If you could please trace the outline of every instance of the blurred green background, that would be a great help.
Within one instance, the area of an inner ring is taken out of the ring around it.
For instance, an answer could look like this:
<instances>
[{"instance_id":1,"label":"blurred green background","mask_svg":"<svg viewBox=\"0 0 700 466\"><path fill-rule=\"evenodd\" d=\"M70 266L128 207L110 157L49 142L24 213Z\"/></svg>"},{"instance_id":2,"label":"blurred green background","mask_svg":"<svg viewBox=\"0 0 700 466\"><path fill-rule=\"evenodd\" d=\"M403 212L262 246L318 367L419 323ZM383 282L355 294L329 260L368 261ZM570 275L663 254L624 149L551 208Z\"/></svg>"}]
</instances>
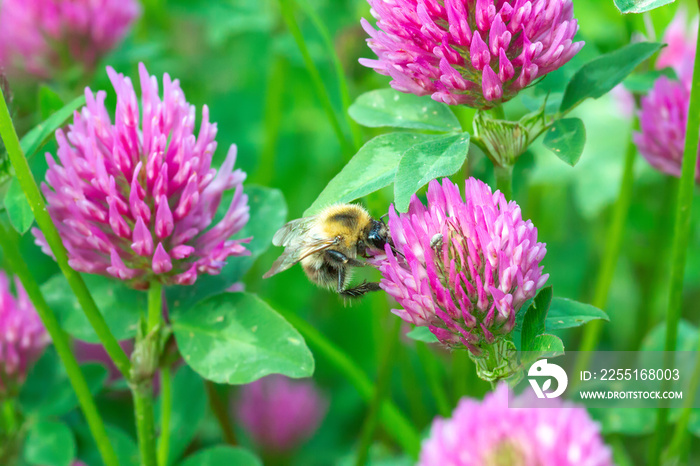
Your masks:
<instances>
[{"instance_id":1,"label":"blurred green background","mask_svg":"<svg viewBox=\"0 0 700 466\"><path fill-rule=\"evenodd\" d=\"M147 0L143 16L125 42L102 62L136 79L139 60L156 76L166 72L180 80L188 101L199 109L205 104L210 107L212 120L218 123L216 163L220 163L230 143L239 145L237 165L248 173L247 184L259 184L281 189L288 205L288 219L298 218L351 156L339 144L297 46L280 13L278 0ZM514 196L522 208L524 218L532 219L549 251L543 262L556 295L589 303L603 250L610 209L617 196L625 151L630 139L631 120L621 114L619 102L611 95L583 104L576 113L586 124L588 139L582 161L573 169L536 143L521 159L516 168ZM644 338L662 319L667 305L668 262L675 180L653 171L640 156L636 163L635 189L622 250L606 310L611 320L605 327L600 349L638 350ZM282 250L272 247L244 278L246 290L257 293L275 308L299 314L345 351L374 379L390 325L396 318L388 312L393 305L379 292L348 307L334 294L311 285L299 266L265 281L260 278ZM570 74L591 57L624 46L635 31L657 41L683 2L691 12L695 4L689 0L655 10L651 15L622 17L609 0L574 0L575 12L586 47L570 64L546 78L553 89L564 84L563 75ZM354 388L318 354L315 379L331 401L330 409L317 435L296 454L293 464L318 465L350 460L367 408ZM306 0L330 35L342 63L352 99L366 91L387 87L389 79L359 65L358 57L373 58L358 20L369 17L369 5L363 0ZM394 350L391 395L420 429L426 428L437 410L413 341L404 338ZM310 53L329 92L347 140L353 140L343 112L334 65L318 28L301 7L294 11ZM465 353L436 350L426 356L438 367L453 403L462 395L482 396L489 386L477 379ZM700 206L695 202L692 239L687 264L683 317L692 324L684 335L697 341L700 303ZM606 413L593 413L603 421L609 440L616 441L618 431L635 434L625 439L635 462L642 461L648 434L653 428L653 412L636 414L622 427L609 420ZM38 250L29 234L23 238L23 251L40 282L58 272L55 264ZM494 184L491 163L475 150L470 153L466 169L452 179L461 182L468 173ZM108 393L100 398L110 424L133 429L120 408L123 401ZM397 464L395 446L379 427L372 461ZM392 199L391 187L362 200L376 218L385 213ZM208 414L196 441L200 446L221 440L213 415ZM91 89L112 89L102 66L92 77ZM580 328L561 335L567 348L576 349L582 333ZM24 88L15 97L29 109L36 93ZM465 130L471 130L472 111L460 108L457 112ZM516 117L526 111L516 103L506 106L509 116ZM40 121L39 113L22 115L27 128ZM42 157L36 157L33 168L38 176L46 169ZM383 131L361 128L362 142ZM78 96L80 90L57 89L66 97ZM700 422L695 418L693 428L700 436ZM377 280L377 271L362 271ZM239 428L241 443L248 442ZM454 384L452 374L461 376Z\"/></svg>"}]
</instances>

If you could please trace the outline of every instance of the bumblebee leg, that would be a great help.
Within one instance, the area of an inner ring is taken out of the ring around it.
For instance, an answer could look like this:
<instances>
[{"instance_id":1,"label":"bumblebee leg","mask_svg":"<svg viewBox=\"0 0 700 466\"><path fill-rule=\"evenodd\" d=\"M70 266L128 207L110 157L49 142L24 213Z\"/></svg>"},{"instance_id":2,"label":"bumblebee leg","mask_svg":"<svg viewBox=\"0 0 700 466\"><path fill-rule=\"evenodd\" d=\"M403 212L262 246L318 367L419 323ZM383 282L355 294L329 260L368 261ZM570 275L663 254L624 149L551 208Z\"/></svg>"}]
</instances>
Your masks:
<instances>
[{"instance_id":1,"label":"bumblebee leg","mask_svg":"<svg viewBox=\"0 0 700 466\"><path fill-rule=\"evenodd\" d=\"M354 287L345 290L339 291L339 294L345 297L353 298L357 298L369 292L381 290L378 282L369 282L365 281L362 283Z\"/></svg>"},{"instance_id":2,"label":"bumblebee leg","mask_svg":"<svg viewBox=\"0 0 700 466\"><path fill-rule=\"evenodd\" d=\"M346 270L343 268L338 268L338 272L337 293L342 294L345 286L346 278L347 277Z\"/></svg>"},{"instance_id":3,"label":"bumblebee leg","mask_svg":"<svg viewBox=\"0 0 700 466\"><path fill-rule=\"evenodd\" d=\"M362 267L367 265L367 263L352 258L348 258L346 255L341 252L334 250L329 249L324 252L331 261L354 267Z\"/></svg>"}]
</instances>

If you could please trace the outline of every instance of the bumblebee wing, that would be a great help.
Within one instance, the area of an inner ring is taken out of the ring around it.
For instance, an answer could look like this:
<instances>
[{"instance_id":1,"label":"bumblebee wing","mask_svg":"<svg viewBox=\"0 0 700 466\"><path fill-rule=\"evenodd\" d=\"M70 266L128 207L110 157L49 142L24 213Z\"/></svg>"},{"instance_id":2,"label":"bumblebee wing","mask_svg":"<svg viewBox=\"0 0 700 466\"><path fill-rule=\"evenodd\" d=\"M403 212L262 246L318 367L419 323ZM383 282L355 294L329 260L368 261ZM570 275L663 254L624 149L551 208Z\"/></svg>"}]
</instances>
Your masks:
<instances>
[{"instance_id":1,"label":"bumblebee wing","mask_svg":"<svg viewBox=\"0 0 700 466\"><path fill-rule=\"evenodd\" d=\"M274 263L269 271L262 278L268 278L276 274L288 269L305 258L313 254L324 250L335 244L336 240L329 239L325 240L318 240L310 242L297 242L286 247L286 249Z\"/></svg>"},{"instance_id":2,"label":"bumblebee wing","mask_svg":"<svg viewBox=\"0 0 700 466\"><path fill-rule=\"evenodd\" d=\"M296 242L308 232L316 219L316 216L312 216L293 220L287 223L277 231L273 237L272 242L275 246L282 246L287 247L296 241Z\"/></svg>"}]
</instances>

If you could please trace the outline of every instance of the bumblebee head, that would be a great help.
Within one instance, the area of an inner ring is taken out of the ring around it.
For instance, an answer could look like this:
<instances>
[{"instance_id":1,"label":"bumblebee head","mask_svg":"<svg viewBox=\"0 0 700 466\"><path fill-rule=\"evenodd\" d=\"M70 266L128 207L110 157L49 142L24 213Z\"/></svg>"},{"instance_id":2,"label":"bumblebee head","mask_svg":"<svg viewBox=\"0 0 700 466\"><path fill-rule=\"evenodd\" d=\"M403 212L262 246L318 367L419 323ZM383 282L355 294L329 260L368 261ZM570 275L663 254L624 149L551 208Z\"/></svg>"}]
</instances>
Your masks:
<instances>
[{"instance_id":1,"label":"bumblebee head","mask_svg":"<svg viewBox=\"0 0 700 466\"><path fill-rule=\"evenodd\" d=\"M370 228L367 235L367 241L372 247L383 251L386 243L390 241L388 227L384 223L380 221L372 220Z\"/></svg>"}]
</instances>

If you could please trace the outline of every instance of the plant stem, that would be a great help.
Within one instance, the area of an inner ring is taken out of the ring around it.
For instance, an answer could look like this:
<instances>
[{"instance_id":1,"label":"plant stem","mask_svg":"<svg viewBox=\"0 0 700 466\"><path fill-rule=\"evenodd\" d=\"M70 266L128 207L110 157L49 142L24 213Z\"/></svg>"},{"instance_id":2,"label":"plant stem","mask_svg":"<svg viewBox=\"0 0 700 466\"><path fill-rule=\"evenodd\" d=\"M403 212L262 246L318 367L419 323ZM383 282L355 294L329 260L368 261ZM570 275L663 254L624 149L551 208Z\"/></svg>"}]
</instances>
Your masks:
<instances>
[{"instance_id":1,"label":"plant stem","mask_svg":"<svg viewBox=\"0 0 700 466\"><path fill-rule=\"evenodd\" d=\"M350 116L348 110L351 104L350 95L344 69L341 61L335 49L333 40L325 24L307 0L296 0L296 2L304 11L311 20L321 36L330 56L333 61L338 81L338 85L343 109L343 114L350 129L355 152L362 146L362 136L360 127Z\"/></svg>"},{"instance_id":2,"label":"plant stem","mask_svg":"<svg viewBox=\"0 0 700 466\"><path fill-rule=\"evenodd\" d=\"M621 182L617 200L614 206L606 237L605 247L599 272L597 278L592 301L592 305L601 309L605 308L619 257L624 233L625 226L633 193L634 183L634 164L637 152L635 144L630 136L626 152ZM590 352L595 350L599 342L603 326L602 321L598 320L587 323L585 327L574 374L586 369L590 361ZM636 130L640 124L635 117L632 127L632 131Z\"/></svg>"},{"instance_id":3,"label":"plant stem","mask_svg":"<svg viewBox=\"0 0 700 466\"><path fill-rule=\"evenodd\" d=\"M298 48L301 54L318 96L344 153L351 156L354 153L352 145L347 141L332 105L330 96L324 84L320 74L308 50L302 33L296 21L294 14L294 0L279 0L281 9L281 13L288 28L295 40Z\"/></svg>"},{"instance_id":4,"label":"plant stem","mask_svg":"<svg viewBox=\"0 0 700 466\"><path fill-rule=\"evenodd\" d=\"M141 462L141 466L157 466L155 442L154 417L152 394L152 382L150 380L140 382L132 391L133 395L138 440Z\"/></svg>"},{"instance_id":5,"label":"plant stem","mask_svg":"<svg viewBox=\"0 0 700 466\"><path fill-rule=\"evenodd\" d=\"M362 427L356 462L356 466L364 466L367 462L370 447L373 439L380 407L389 390L388 386L393 365L394 350L400 334L401 320L393 318L393 327L385 337L385 342L378 371L376 383L373 396L370 402L367 416Z\"/></svg>"},{"instance_id":6,"label":"plant stem","mask_svg":"<svg viewBox=\"0 0 700 466\"><path fill-rule=\"evenodd\" d=\"M512 188L513 166L507 166L503 167L494 165L494 171L496 179L496 186L504 195L507 201L512 199Z\"/></svg>"},{"instance_id":7,"label":"plant stem","mask_svg":"<svg viewBox=\"0 0 700 466\"><path fill-rule=\"evenodd\" d=\"M158 441L158 446L157 457L159 466L167 466L168 462L170 433L170 423L172 408L172 382L170 364L165 364L161 367L160 376L161 409L160 428L160 435Z\"/></svg>"},{"instance_id":8,"label":"plant stem","mask_svg":"<svg viewBox=\"0 0 700 466\"><path fill-rule=\"evenodd\" d=\"M685 143L675 216L674 236L672 246L669 302L666 323L666 336L664 350L667 354L666 367L672 368L674 364L678 327L681 315L683 296L683 283L686 261L686 257L691 231L691 214L700 132L700 59L696 56L694 64L689 110L687 119ZM667 427L668 409L658 409L656 432L651 452L651 464L658 464L663 446ZM700 34L698 34L696 47L700 46Z\"/></svg>"},{"instance_id":9,"label":"plant stem","mask_svg":"<svg viewBox=\"0 0 700 466\"><path fill-rule=\"evenodd\" d=\"M505 113L504 109L502 104L498 104L490 110L491 113L495 119L504 120L506 120Z\"/></svg>"},{"instance_id":10,"label":"plant stem","mask_svg":"<svg viewBox=\"0 0 700 466\"><path fill-rule=\"evenodd\" d=\"M365 373L344 353L312 326L295 314L288 311L277 309L303 336L310 345L316 348L316 353L324 356L329 363L342 373L357 390L365 401L370 402L375 389ZM413 459L417 459L420 447L420 437L417 430L397 407L390 400L384 400L381 406L379 417L387 433L391 435Z\"/></svg>"},{"instance_id":11,"label":"plant stem","mask_svg":"<svg viewBox=\"0 0 700 466\"><path fill-rule=\"evenodd\" d=\"M154 361L160 360L160 345L159 328L162 312L162 285L154 280L149 283L146 331L138 336L134 353L134 365L131 383L134 405L137 433L142 466L154 466L158 465L156 450L155 423L153 404L153 375L156 365ZM169 431L164 431L160 434L169 435Z\"/></svg>"},{"instance_id":12,"label":"plant stem","mask_svg":"<svg viewBox=\"0 0 700 466\"><path fill-rule=\"evenodd\" d=\"M476 117L477 110L471 107L469 107L462 105L457 106L453 106L452 109L459 122L463 132L469 132L473 127L473 122L475 115Z\"/></svg>"},{"instance_id":13,"label":"plant stem","mask_svg":"<svg viewBox=\"0 0 700 466\"><path fill-rule=\"evenodd\" d=\"M463 351L453 351L450 355L452 359L452 372L451 376L453 389L452 398L454 406L462 397L467 395L469 390L469 377L470 379L469 365L472 364L468 357L465 355Z\"/></svg>"},{"instance_id":14,"label":"plant stem","mask_svg":"<svg viewBox=\"0 0 700 466\"><path fill-rule=\"evenodd\" d=\"M416 341L416 349L420 360L427 377L427 381L436 403L440 415L444 417L450 417L452 409L448 396L445 390L445 385L439 372L439 367L437 358L431 352L426 343L420 341Z\"/></svg>"},{"instance_id":15,"label":"plant stem","mask_svg":"<svg viewBox=\"0 0 700 466\"><path fill-rule=\"evenodd\" d=\"M150 333L157 328L161 320L162 312L162 284L154 280L150 282L148 293L148 304L147 327L147 332Z\"/></svg>"},{"instance_id":16,"label":"plant stem","mask_svg":"<svg viewBox=\"0 0 700 466\"><path fill-rule=\"evenodd\" d=\"M687 429L692 413L696 394L700 385L700 340L699 345L696 351L696 362L687 391L688 395L684 400L684 402L680 417L676 423L672 438L666 454L664 455L665 459L672 460L680 455L688 433ZM672 461L664 461L665 464L680 464L680 462L675 463Z\"/></svg>"},{"instance_id":17,"label":"plant stem","mask_svg":"<svg viewBox=\"0 0 700 466\"><path fill-rule=\"evenodd\" d=\"M21 148L1 89L0 90L0 134L21 187L30 205L37 222L60 268L68 282L92 327L111 358L124 377L128 379L130 368L130 361L105 322L81 276L69 266L67 253L57 230L52 221L43 198Z\"/></svg>"},{"instance_id":18,"label":"plant stem","mask_svg":"<svg viewBox=\"0 0 700 466\"><path fill-rule=\"evenodd\" d=\"M3 464L16 464L22 445L23 435L19 428L22 423L16 405L16 398L11 396L4 398L0 397L0 407L2 412L0 414L0 461Z\"/></svg>"},{"instance_id":19,"label":"plant stem","mask_svg":"<svg viewBox=\"0 0 700 466\"><path fill-rule=\"evenodd\" d=\"M0 222L0 246L4 252L6 260L12 270L19 278L25 290L41 319L66 370L70 382L75 393L104 463L108 466L118 466L118 460L107 435L103 421L98 411L94 400L76 359L72 352L67 334L61 329L56 316L46 302L37 283L19 252L19 248L16 232L6 229Z\"/></svg>"},{"instance_id":20,"label":"plant stem","mask_svg":"<svg viewBox=\"0 0 700 466\"><path fill-rule=\"evenodd\" d=\"M216 389L216 385L210 381L206 381L205 385L209 401L210 407L217 419L225 442L230 445L235 446L237 443L235 433L228 413L227 404L222 401Z\"/></svg>"}]
</instances>

